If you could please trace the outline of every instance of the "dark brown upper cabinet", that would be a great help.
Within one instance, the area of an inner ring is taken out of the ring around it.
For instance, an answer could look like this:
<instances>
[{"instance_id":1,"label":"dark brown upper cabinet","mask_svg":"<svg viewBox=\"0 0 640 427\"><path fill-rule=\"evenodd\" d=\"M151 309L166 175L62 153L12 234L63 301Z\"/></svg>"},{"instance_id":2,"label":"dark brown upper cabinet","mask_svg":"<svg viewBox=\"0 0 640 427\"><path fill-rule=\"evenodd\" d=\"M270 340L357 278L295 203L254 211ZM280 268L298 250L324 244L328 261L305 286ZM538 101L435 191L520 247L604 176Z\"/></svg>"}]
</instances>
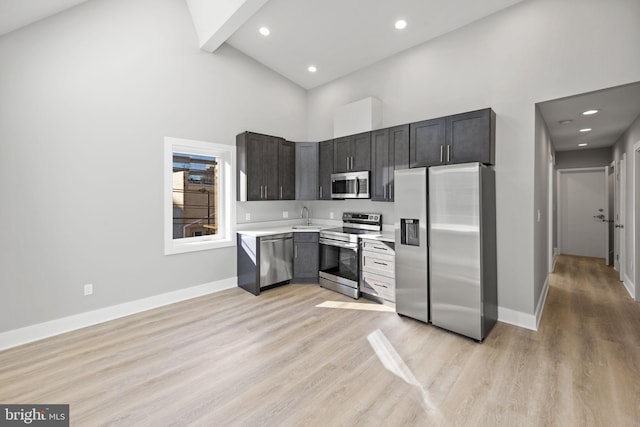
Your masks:
<instances>
[{"instance_id":1,"label":"dark brown upper cabinet","mask_svg":"<svg viewBox=\"0 0 640 427\"><path fill-rule=\"evenodd\" d=\"M237 158L237 201L277 200L284 199L286 194L289 199L293 199L295 190L295 149L292 143L277 137L250 132L244 132L236 136ZM280 170L281 156L282 154L282 174Z\"/></svg>"},{"instance_id":2,"label":"dark brown upper cabinet","mask_svg":"<svg viewBox=\"0 0 640 427\"><path fill-rule=\"evenodd\" d=\"M410 146L409 151L410 167L424 167L447 164L477 162L485 164L494 164L495 158L495 114L491 108L480 110L434 119L414 123L410 124Z\"/></svg>"},{"instance_id":3,"label":"dark brown upper cabinet","mask_svg":"<svg viewBox=\"0 0 640 427\"><path fill-rule=\"evenodd\" d=\"M295 143L290 141L282 140L279 141L278 156L278 186L279 194L277 194L279 200L294 200L296 187L295 186L296 181L295 158Z\"/></svg>"},{"instance_id":4,"label":"dark brown upper cabinet","mask_svg":"<svg viewBox=\"0 0 640 427\"><path fill-rule=\"evenodd\" d=\"M409 167L409 143L409 125L403 125L371 132L371 199L374 201L394 201L394 171L397 169L405 169Z\"/></svg>"},{"instance_id":5,"label":"dark brown upper cabinet","mask_svg":"<svg viewBox=\"0 0 640 427\"><path fill-rule=\"evenodd\" d=\"M334 161L333 165L334 173L353 171L366 171L370 170L371 144L371 131L359 134L338 138L334 140Z\"/></svg>"},{"instance_id":6,"label":"dark brown upper cabinet","mask_svg":"<svg viewBox=\"0 0 640 427\"><path fill-rule=\"evenodd\" d=\"M495 163L495 113L491 108L484 109L450 116L446 117L446 135L445 139L446 149L446 163L463 163L478 162L491 165Z\"/></svg>"},{"instance_id":7,"label":"dark brown upper cabinet","mask_svg":"<svg viewBox=\"0 0 640 427\"><path fill-rule=\"evenodd\" d=\"M426 167L434 165L444 164L445 122L445 118L438 118L418 122L410 124L409 155L410 168L422 167Z\"/></svg>"}]
</instances>

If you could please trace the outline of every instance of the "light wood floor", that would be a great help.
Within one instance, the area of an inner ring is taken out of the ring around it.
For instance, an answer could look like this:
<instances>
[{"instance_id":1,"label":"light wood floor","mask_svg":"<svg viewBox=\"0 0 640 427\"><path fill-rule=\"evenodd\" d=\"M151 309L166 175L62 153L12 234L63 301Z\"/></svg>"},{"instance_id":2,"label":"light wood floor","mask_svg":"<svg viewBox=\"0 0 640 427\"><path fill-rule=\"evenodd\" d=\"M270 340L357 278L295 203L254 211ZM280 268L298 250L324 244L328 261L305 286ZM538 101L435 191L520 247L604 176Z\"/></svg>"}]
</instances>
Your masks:
<instances>
[{"instance_id":1,"label":"light wood floor","mask_svg":"<svg viewBox=\"0 0 640 427\"><path fill-rule=\"evenodd\" d=\"M550 290L538 333L499 322L482 344L391 313L315 307L325 301L354 301L313 285L291 285L269 290L257 298L237 288L180 303L0 352L0 403L71 403L71 426L201 425L206 426L406 426L447 425L474 426L640 426L640 304L633 302L610 268L595 259L561 256L550 282ZM412 385L384 367L374 348L395 362L396 371L416 380ZM374 347L366 337L377 330L378 343Z\"/></svg>"}]
</instances>

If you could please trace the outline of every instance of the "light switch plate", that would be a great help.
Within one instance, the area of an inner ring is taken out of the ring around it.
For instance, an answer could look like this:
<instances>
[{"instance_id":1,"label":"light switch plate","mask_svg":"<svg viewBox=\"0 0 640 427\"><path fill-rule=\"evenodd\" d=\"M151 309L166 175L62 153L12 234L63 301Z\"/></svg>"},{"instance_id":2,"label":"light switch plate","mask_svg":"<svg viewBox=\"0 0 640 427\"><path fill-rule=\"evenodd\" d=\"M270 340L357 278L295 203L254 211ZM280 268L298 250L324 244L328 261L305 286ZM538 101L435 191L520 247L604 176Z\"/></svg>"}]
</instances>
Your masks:
<instances>
[{"instance_id":1,"label":"light switch plate","mask_svg":"<svg viewBox=\"0 0 640 427\"><path fill-rule=\"evenodd\" d=\"M246 221L250 221L251 219L251 215L250 213L246 213L245 215L245 219Z\"/></svg>"},{"instance_id":2,"label":"light switch plate","mask_svg":"<svg viewBox=\"0 0 640 427\"><path fill-rule=\"evenodd\" d=\"M282 216L284 218L288 218L288 211L283 211Z\"/></svg>"}]
</instances>

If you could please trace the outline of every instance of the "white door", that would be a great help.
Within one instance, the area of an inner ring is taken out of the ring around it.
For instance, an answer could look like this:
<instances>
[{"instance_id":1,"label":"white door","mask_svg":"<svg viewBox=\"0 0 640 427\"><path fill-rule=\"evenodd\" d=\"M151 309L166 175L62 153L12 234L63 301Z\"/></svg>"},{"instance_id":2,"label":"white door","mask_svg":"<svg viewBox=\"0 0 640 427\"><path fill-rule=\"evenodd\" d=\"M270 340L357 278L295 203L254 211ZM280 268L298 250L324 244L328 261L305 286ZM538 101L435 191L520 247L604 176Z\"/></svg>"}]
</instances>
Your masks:
<instances>
[{"instance_id":1,"label":"white door","mask_svg":"<svg viewBox=\"0 0 640 427\"><path fill-rule=\"evenodd\" d=\"M559 201L559 232L560 252L566 254L603 258L607 256L607 215L608 202L606 197L607 187L607 176L605 168L561 170L560 174L558 195Z\"/></svg>"}]
</instances>

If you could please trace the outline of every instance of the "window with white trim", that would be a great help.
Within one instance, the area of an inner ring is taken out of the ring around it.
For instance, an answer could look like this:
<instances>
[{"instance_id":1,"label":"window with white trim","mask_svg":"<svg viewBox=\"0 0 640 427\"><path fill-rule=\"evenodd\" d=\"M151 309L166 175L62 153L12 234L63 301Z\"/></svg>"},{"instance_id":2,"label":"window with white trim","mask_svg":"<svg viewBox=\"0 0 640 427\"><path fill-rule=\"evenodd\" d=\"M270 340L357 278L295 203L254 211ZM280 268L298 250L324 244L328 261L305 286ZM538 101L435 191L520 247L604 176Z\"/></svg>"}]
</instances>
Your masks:
<instances>
[{"instance_id":1,"label":"window with white trim","mask_svg":"<svg viewBox=\"0 0 640 427\"><path fill-rule=\"evenodd\" d=\"M235 186L235 175L233 171L235 167L235 146L169 137L165 137L164 158L165 255L225 247L235 245L233 225L235 221L235 205L232 198L232 190Z\"/></svg>"}]
</instances>

